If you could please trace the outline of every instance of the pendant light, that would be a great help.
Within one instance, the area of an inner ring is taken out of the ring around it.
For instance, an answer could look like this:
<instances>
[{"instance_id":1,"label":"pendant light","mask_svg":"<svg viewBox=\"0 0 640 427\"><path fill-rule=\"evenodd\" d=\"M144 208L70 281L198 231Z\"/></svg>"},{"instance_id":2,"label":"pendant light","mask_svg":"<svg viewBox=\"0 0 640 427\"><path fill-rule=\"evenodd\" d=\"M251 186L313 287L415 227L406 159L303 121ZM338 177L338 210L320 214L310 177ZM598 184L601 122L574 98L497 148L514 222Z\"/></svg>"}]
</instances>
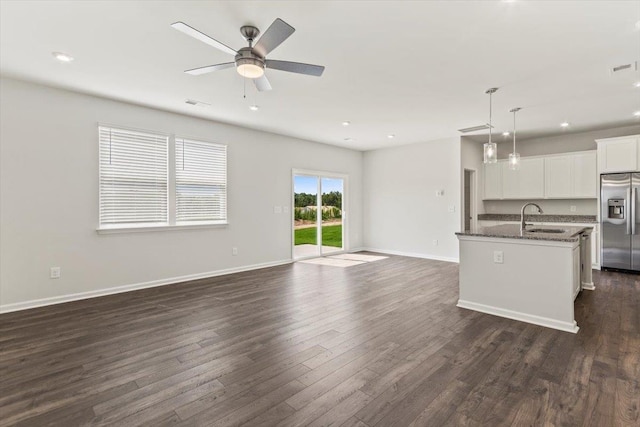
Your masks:
<instances>
[{"instance_id":1,"label":"pendant light","mask_svg":"<svg viewBox=\"0 0 640 427\"><path fill-rule=\"evenodd\" d=\"M484 163L497 163L497 144L492 141L492 94L496 92L499 88L490 88L484 93L489 94L490 103L489 108L489 142L484 144Z\"/></svg>"},{"instance_id":2,"label":"pendant light","mask_svg":"<svg viewBox=\"0 0 640 427\"><path fill-rule=\"evenodd\" d=\"M508 164L510 170L519 170L520 166L520 154L516 152L516 113L522 108L517 107L510 110L513 114L513 152L509 154L509 160Z\"/></svg>"}]
</instances>

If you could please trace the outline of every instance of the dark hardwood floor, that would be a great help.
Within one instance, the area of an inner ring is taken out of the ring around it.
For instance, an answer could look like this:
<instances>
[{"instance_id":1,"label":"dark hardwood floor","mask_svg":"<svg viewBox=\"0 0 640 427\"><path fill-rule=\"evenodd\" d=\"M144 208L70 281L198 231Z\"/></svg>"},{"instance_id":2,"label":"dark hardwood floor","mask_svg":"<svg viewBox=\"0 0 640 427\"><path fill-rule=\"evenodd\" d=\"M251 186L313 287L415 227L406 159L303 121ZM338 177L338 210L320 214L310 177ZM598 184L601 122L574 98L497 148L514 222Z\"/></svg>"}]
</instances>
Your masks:
<instances>
[{"instance_id":1,"label":"dark hardwood floor","mask_svg":"<svg viewBox=\"0 0 640 427\"><path fill-rule=\"evenodd\" d=\"M99 425L316 426L444 426L477 425L640 426L640 276L595 272L596 292L584 291L576 301L579 334L566 333L457 308L457 264L402 257L391 258L348 268L295 264L19 312L0 315L0 425Z\"/></svg>"}]
</instances>

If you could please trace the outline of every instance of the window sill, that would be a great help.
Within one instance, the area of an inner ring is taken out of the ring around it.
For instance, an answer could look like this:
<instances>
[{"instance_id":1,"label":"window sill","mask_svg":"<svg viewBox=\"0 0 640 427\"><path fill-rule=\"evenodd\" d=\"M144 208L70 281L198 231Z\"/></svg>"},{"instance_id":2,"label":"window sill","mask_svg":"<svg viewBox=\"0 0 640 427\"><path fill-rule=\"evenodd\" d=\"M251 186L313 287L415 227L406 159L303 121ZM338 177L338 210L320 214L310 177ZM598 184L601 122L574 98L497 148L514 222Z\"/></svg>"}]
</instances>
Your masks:
<instances>
[{"instance_id":1,"label":"window sill","mask_svg":"<svg viewBox=\"0 0 640 427\"><path fill-rule=\"evenodd\" d=\"M176 225L163 225L141 226L127 227L99 228L95 231L99 234L114 234L129 233L148 232L167 231L186 230L201 229L224 228L228 227L228 222L210 222L212 223L203 222L199 223Z\"/></svg>"}]
</instances>

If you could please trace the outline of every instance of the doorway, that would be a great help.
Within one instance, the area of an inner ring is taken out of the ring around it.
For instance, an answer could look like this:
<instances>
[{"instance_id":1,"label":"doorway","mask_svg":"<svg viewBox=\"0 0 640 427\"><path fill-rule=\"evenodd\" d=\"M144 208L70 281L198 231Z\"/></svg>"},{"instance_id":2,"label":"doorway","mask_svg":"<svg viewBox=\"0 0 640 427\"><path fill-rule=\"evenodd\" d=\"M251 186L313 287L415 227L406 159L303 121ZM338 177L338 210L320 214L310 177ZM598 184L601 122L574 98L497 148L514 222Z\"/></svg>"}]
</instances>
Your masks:
<instances>
[{"instance_id":1,"label":"doorway","mask_svg":"<svg viewBox=\"0 0 640 427\"><path fill-rule=\"evenodd\" d=\"M462 214L463 222L463 231L471 231L475 229L476 221L475 222L476 202L476 171L471 169L464 169L463 186L463 210Z\"/></svg>"},{"instance_id":2,"label":"doorway","mask_svg":"<svg viewBox=\"0 0 640 427\"><path fill-rule=\"evenodd\" d=\"M293 176L293 224L292 251L294 259L299 259L315 257L343 252L345 248L345 189L346 177L329 174L294 171Z\"/></svg>"}]
</instances>

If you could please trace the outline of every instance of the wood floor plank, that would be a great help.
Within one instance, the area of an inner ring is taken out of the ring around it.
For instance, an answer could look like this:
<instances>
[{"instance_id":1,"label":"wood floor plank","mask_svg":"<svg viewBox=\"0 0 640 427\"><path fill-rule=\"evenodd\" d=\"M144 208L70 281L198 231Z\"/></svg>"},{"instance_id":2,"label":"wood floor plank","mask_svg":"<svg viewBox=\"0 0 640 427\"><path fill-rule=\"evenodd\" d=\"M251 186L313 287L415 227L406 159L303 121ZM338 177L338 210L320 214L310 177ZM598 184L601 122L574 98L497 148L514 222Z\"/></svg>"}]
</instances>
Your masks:
<instances>
[{"instance_id":1,"label":"wood floor plank","mask_svg":"<svg viewBox=\"0 0 640 427\"><path fill-rule=\"evenodd\" d=\"M564 425L595 425L638 426L640 418L640 275L594 271L595 292L583 291L575 301L576 318L581 330L575 335L458 308L458 264L392 255L383 260L345 268L297 263L0 315L0 426L87 426L92 425L135 426L210 425L294 426L303 425L359 427L387 426Z\"/></svg>"}]
</instances>

